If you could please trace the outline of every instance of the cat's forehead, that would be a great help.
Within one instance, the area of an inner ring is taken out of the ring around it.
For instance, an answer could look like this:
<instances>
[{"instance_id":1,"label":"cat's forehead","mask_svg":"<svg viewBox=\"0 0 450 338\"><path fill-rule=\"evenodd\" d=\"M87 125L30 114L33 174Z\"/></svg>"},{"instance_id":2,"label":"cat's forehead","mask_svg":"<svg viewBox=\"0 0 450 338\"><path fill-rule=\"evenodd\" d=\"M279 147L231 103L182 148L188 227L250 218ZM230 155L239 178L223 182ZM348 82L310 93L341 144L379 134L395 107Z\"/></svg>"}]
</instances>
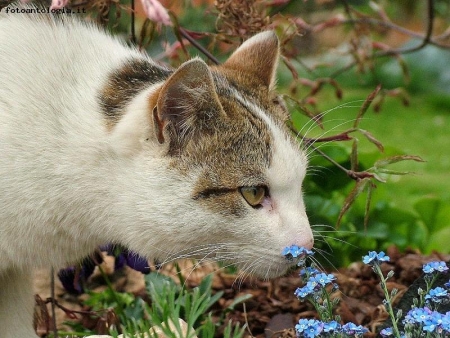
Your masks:
<instances>
[{"instance_id":1,"label":"cat's forehead","mask_svg":"<svg viewBox=\"0 0 450 338\"><path fill-rule=\"evenodd\" d=\"M196 164L203 163L209 180L214 180L217 185L230 186L230 184L239 185L268 185L267 170L276 162L276 167L288 166L289 162L300 164L293 167L298 167L306 161L297 143L293 138L285 124L286 120L279 107L272 104L273 93L257 83L251 83L251 78L247 81L244 76L235 76L217 71L212 72L217 94L227 118L216 121L216 133L211 137L205 137L189 147L188 151L196 160Z\"/></svg>"}]
</instances>

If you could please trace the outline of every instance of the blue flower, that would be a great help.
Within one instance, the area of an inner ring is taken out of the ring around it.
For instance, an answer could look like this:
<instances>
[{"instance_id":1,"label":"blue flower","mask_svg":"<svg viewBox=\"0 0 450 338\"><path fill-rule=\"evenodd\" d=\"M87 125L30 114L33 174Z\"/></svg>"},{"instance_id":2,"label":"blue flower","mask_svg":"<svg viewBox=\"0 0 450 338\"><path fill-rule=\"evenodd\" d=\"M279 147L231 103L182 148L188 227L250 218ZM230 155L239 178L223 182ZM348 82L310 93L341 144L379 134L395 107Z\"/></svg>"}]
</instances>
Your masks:
<instances>
[{"instance_id":1,"label":"blue flower","mask_svg":"<svg viewBox=\"0 0 450 338\"><path fill-rule=\"evenodd\" d=\"M387 257L383 251L379 252L381 253L374 252L376 251L371 251L367 255L363 257L363 263L374 266L372 265L378 264L381 262L388 262L390 259L388 255Z\"/></svg>"},{"instance_id":2,"label":"blue flower","mask_svg":"<svg viewBox=\"0 0 450 338\"><path fill-rule=\"evenodd\" d=\"M336 321L329 321L331 322L324 323L323 330L323 332L339 332L341 329L341 325Z\"/></svg>"},{"instance_id":3,"label":"blue flower","mask_svg":"<svg viewBox=\"0 0 450 338\"><path fill-rule=\"evenodd\" d=\"M405 317L403 321L403 323L408 324L413 324L418 323L416 324L421 324L425 323L425 322L432 313L432 312L429 308L425 307L423 308L415 308L409 311Z\"/></svg>"},{"instance_id":4,"label":"blue flower","mask_svg":"<svg viewBox=\"0 0 450 338\"><path fill-rule=\"evenodd\" d=\"M314 293L314 289L312 289L307 285L301 288L297 288L295 292L294 293L295 296L302 300L303 300L313 293Z\"/></svg>"},{"instance_id":5,"label":"blue flower","mask_svg":"<svg viewBox=\"0 0 450 338\"><path fill-rule=\"evenodd\" d=\"M355 323L350 322L350 323L345 324L342 326L342 330L344 334L351 335L357 335L362 334L369 331L365 328L363 326L354 324Z\"/></svg>"},{"instance_id":6,"label":"blue flower","mask_svg":"<svg viewBox=\"0 0 450 338\"><path fill-rule=\"evenodd\" d=\"M436 303L440 303L445 299L447 298L448 294L447 290L446 290L441 287L437 287L435 288L430 290L428 294L425 297L426 300L431 300L431 301Z\"/></svg>"},{"instance_id":7,"label":"blue flower","mask_svg":"<svg viewBox=\"0 0 450 338\"><path fill-rule=\"evenodd\" d=\"M442 329L443 319L444 315L438 312L434 311L426 318L423 328L423 330L429 332L437 331Z\"/></svg>"},{"instance_id":8,"label":"blue flower","mask_svg":"<svg viewBox=\"0 0 450 338\"><path fill-rule=\"evenodd\" d=\"M444 330L449 333L450 333L450 311L449 311L445 314L443 314L442 319L441 325L443 330Z\"/></svg>"},{"instance_id":9,"label":"blue flower","mask_svg":"<svg viewBox=\"0 0 450 338\"><path fill-rule=\"evenodd\" d=\"M429 263L428 263L423 266L423 272L427 274L430 274L436 271L437 272L442 272L440 273L447 272L448 270L448 268L445 262L443 261L434 261Z\"/></svg>"},{"instance_id":10,"label":"blue flower","mask_svg":"<svg viewBox=\"0 0 450 338\"><path fill-rule=\"evenodd\" d=\"M322 273L318 273L310 278L310 279L324 287L325 286L333 282L336 278L334 275L330 274Z\"/></svg>"},{"instance_id":11,"label":"blue flower","mask_svg":"<svg viewBox=\"0 0 450 338\"><path fill-rule=\"evenodd\" d=\"M393 331L392 328L386 328L382 330L381 329L380 334L383 338L384 337L392 336L393 335Z\"/></svg>"},{"instance_id":12,"label":"blue flower","mask_svg":"<svg viewBox=\"0 0 450 338\"><path fill-rule=\"evenodd\" d=\"M320 273L321 272L317 269L313 267L307 267L305 268L300 270L300 274L299 272L300 277L304 278L306 277Z\"/></svg>"},{"instance_id":13,"label":"blue flower","mask_svg":"<svg viewBox=\"0 0 450 338\"><path fill-rule=\"evenodd\" d=\"M314 252L303 247L299 247L296 245L292 245L289 247L285 247L282 251L282 255L286 257L286 259L291 260L294 258L300 258L306 256L310 256L314 254Z\"/></svg>"},{"instance_id":14,"label":"blue flower","mask_svg":"<svg viewBox=\"0 0 450 338\"><path fill-rule=\"evenodd\" d=\"M324 323L318 320L310 319L311 320L305 319L300 319L298 323L295 327L296 330L299 337L311 338L318 337L323 330L324 324Z\"/></svg>"}]
</instances>

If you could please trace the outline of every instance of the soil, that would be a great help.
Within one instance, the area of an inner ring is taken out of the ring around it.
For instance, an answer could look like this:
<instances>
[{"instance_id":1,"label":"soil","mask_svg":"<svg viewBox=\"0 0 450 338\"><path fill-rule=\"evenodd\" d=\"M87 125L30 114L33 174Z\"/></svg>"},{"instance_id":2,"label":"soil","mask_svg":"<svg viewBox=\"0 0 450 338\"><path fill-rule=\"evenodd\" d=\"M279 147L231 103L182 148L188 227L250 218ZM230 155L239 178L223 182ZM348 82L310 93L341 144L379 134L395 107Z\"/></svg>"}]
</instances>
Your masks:
<instances>
[{"instance_id":1,"label":"soil","mask_svg":"<svg viewBox=\"0 0 450 338\"><path fill-rule=\"evenodd\" d=\"M214 273L213 289L225 291L223 296L213 309L213 313L218 315L231 304L236 297L248 294L254 296L242 304L236 305L235 310L227 314L228 319L248 325L248 331L245 336L261 338L276 337L296 337L293 327L300 318L317 318L317 314L311 304L300 302L294 295L294 291L302 284L297 272L272 281L263 281L252 278L239 279L237 275L229 274L222 270L211 264L205 264L193 270L193 262L187 261L181 264L182 271L186 272L188 286L193 287L207 274ZM363 337L376 337L379 330L386 322L388 315L382 304L384 297L377 278L370 267L360 262L356 262L345 268L330 272L336 276L339 290L333 294L341 300L335 311L341 318L343 323L350 322L362 325L371 330ZM393 247L386 250L392 261L381 264L385 275L392 269L395 273L387 284L389 291L396 287L398 291L393 304L397 306L399 301L414 281L422 275L422 266L428 262L437 260L450 261L450 255L435 253L426 256L411 250L402 253ZM107 256L103 265L109 274L117 290L130 292L145 297L143 274L127 268L121 272L113 272L113 258ZM68 330L63 324L64 320L78 321L90 329L97 328L100 334L105 332L106 326L112 315L107 313L94 319L90 316L77 314L56 308L56 322L59 330ZM77 296L69 295L56 280L55 293L58 303L67 309L79 311L90 310L82 305L82 301L88 296L84 294ZM50 305L37 305L36 330L43 338L52 328ZM36 274L35 291L43 301L50 296L50 272L42 270ZM94 291L100 291L106 288L97 274L90 279L90 288ZM167 265L160 272L175 277L175 268ZM410 307L409 300L405 296L399 304L406 309Z\"/></svg>"}]
</instances>

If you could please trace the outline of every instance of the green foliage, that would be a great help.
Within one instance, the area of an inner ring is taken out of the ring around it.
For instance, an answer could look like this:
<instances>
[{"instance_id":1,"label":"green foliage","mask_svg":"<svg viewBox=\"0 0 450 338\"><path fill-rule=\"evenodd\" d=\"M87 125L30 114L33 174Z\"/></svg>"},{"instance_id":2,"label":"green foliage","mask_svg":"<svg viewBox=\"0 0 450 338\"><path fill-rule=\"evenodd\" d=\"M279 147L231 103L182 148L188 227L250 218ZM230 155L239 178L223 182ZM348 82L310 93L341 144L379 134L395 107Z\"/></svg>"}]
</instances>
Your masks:
<instances>
[{"instance_id":1,"label":"green foliage","mask_svg":"<svg viewBox=\"0 0 450 338\"><path fill-rule=\"evenodd\" d=\"M117 336L119 327L124 334L133 335L143 333L155 334L151 329L157 327L169 337L183 336L187 338L197 336L203 338L211 338L215 336L218 327L225 324L225 317L226 313L233 310L236 305L249 299L252 295L246 295L236 298L225 311L219 314L219 319L213 320L213 313L211 309L222 296L223 292L212 293L212 274L205 277L197 287L191 289L181 286L168 277L153 271L145 277L146 289L150 304L146 303L143 299L130 293L115 291L110 284L102 293L89 292L89 297L84 303L91 308L92 314L101 315L107 308L111 318L118 318L118 323L108 323L111 335ZM230 322L226 323L223 337L232 338L242 338L245 327ZM75 331L74 336L81 335L94 334L94 332L85 329L79 324L68 323ZM180 324L180 319L184 321L190 331L184 332Z\"/></svg>"}]
</instances>

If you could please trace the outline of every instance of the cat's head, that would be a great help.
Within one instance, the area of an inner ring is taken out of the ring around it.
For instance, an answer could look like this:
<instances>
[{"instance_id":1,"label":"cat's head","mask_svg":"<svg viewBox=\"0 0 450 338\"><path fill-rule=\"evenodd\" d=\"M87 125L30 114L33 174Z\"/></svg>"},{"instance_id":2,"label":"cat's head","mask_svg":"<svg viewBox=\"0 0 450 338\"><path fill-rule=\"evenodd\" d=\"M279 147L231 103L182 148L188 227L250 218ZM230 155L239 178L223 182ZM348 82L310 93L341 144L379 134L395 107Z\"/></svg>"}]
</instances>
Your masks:
<instances>
[{"instance_id":1,"label":"cat's head","mask_svg":"<svg viewBox=\"0 0 450 338\"><path fill-rule=\"evenodd\" d=\"M274 32L263 32L248 40L238 48L223 65L210 67L198 58L186 62L170 75L164 83L141 97L146 103L146 117L139 124L145 125L142 150L142 156L151 156L145 160L140 177L144 180L147 171L149 183L141 182L135 190L137 208L142 216L148 209L155 212L148 224L143 224L139 241L126 240L126 244L145 254L150 251L161 260L186 256L211 257L235 263L245 271L264 278L278 276L286 271L288 264L281 254L284 247L294 244L308 248L313 247L313 235L308 221L302 196L302 183L306 173L307 157L286 126L289 116L282 100L275 91L275 76L279 55L279 42ZM134 109L143 102L137 100ZM120 121L116 129L122 130Z\"/></svg>"}]
</instances>

